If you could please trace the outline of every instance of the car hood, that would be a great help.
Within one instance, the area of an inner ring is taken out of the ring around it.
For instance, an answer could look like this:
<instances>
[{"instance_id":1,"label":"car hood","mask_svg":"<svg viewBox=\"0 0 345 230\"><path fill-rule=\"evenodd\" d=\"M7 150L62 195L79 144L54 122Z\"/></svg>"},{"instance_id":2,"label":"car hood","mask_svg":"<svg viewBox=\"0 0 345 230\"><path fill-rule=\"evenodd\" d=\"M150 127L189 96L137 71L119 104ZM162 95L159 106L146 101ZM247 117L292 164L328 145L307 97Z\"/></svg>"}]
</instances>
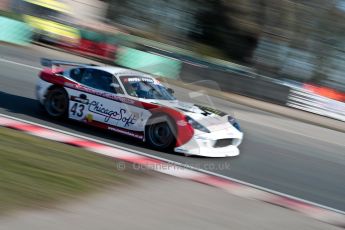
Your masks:
<instances>
[{"instance_id":1,"label":"car hood","mask_svg":"<svg viewBox=\"0 0 345 230\"><path fill-rule=\"evenodd\" d=\"M153 100L149 103L157 104L176 109L198 122L209 129L211 132L214 131L226 129L233 129L234 132L238 130L230 124L228 120L228 114L213 108L206 106L175 100L171 101L165 100Z\"/></svg>"}]
</instances>

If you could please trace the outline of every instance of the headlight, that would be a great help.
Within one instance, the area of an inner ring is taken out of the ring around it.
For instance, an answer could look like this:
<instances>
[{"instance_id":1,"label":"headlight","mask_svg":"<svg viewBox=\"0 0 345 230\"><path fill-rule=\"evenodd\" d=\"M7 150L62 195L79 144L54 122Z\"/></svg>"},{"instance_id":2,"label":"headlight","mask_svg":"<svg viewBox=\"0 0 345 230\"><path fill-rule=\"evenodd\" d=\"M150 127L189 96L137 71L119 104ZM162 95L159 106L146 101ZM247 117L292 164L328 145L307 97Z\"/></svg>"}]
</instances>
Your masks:
<instances>
[{"instance_id":1,"label":"headlight","mask_svg":"<svg viewBox=\"0 0 345 230\"><path fill-rule=\"evenodd\" d=\"M189 124L195 129L199 130L203 132L210 133L210 131L205 127L190 117L188 116L186 116L186 119Z\"/></svg>"},{"instance_id":2,"label":"headlight","mask_svg":"<svg viewBox=\"0 0 345 230\"><path fill-rule=\"evenodd\" d=\"M241 132L241 129L239 124L236 120L236 119L230 116L228 116L228 120L230 124L236 128L237 130Z\"/></svg>"}]
</instances>

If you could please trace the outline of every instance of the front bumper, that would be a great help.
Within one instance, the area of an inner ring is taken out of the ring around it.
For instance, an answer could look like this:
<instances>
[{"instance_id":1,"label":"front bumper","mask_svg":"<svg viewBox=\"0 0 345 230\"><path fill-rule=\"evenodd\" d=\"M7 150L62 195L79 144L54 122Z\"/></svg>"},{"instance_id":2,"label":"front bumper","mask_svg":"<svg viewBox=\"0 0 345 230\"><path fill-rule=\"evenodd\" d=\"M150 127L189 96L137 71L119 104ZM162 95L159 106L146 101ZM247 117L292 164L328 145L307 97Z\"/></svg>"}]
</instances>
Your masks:
<instances>
[{"instance_id":1,"label":"front bumper","mask_svg":"<svg viewBox=\"0 0 345 230\"><path fill-rule=\"evenodd\" d=\"M208 134L196 135L188 142L178 147L175 147L174 151L178 153L182 153L186 155L191 155L209 157L229 157L238 156L240 152L238 147L241 143L243 138L243 132L234 132L227 130L223 130L221 131L213 132ZM216 142L223 139L233 139L232 143L226 146L222 147L217 147Z\"/></svg>"}]
</instances>

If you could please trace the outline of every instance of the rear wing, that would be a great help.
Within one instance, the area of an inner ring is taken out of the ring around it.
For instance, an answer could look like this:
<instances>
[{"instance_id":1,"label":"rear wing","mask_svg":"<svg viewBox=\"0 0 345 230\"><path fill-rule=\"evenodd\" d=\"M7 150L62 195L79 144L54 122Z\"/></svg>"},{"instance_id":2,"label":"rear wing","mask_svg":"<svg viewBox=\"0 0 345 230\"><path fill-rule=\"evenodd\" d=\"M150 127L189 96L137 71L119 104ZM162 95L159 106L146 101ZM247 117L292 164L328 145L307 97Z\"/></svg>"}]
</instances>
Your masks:
<instances>
[{"instance_id":1,"label":"rear wing","mask_svg":"<svg viewBox=\"0 0 345 230\"><path fill-rule=\"evenodd\" d=\"M91 66L99 66L94 64L88 63L71 62L69 61L53 60L45 58L41 58L41 65L45 67L48 67L53 69L60 68L62 66L78 66L82 67Z\"/></svg>"}]
</instances>

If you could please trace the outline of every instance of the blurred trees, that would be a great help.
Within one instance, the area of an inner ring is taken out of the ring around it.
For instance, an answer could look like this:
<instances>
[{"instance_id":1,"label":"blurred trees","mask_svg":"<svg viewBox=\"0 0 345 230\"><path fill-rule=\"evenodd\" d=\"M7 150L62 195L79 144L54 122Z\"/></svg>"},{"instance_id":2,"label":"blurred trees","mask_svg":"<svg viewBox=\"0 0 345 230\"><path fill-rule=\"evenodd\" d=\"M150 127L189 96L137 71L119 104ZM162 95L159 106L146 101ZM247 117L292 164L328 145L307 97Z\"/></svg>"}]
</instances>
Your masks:
<instances>
[{"instance_id":1,"label":"blurred trees","mask_svg":"<svg viewBox=\"0 0 345 230\"><path fill-rule=\"evenodd\" d=\"M115 22L153 33L158 37L163 36L171 41L176 42L180 45L184 45L190 47L190 40L195 41L216 48L226 56L231 59L236 61L245 63L249 61L255 48L259 34L256 22L252 23L243 23L244 16L251 18L252 16L251 12L253 8L247 7L242 7L242 2L251 0L236 0L232 1L214 0L150 0L146 1L134 0L113 0L108 14L108 18Z\"/></svg>"},{"instance_id":2,"label":"blurred trees","mask_svg":"<svg viewBox=\"0 0 345 230\"><path fill-rule=\"evenodd\" d=\"M250 61L253 52L256 47L259 35L259 31L257 23L258 19L254 17L254 21L246 20L246 17L250 17L257 12L252 12L252 8L248 7L244 7L246 0L242 1L241 5L239 0L229 1L214 0L210 1L205 0L203 4L204 8L195 13L195 19L196 20L195 27L197 28L190 32L190 37L194 40L217 48L221 50L230 58L239 62L246 63Z\"/></svg>"},{"instance_id":3,"label":"blurred trees","mask_svg":"<svg viewBox=\"0 0 345 230\"><path fill-rule=\"evenodd\" d=\"M114 22L137 29L153 36L159 40L169 40L172 44L195 50L199 52L220 57L253 66L262 74L277 78L286 78L301 81L309 81L345 89L345 79L344 75L345 69L345 0L254 0L145 0L109 0L110 4L108 18Z\"/></svg>"},{"instance_id":4,"label":"blurred trees","mask_svg":"<svg viewBox=\"0 0 345 230\"><path fill-rule=\"evenodd\" d=\"M345 5L343 0L335 0L325 1L321 0L303 1L293 0L295 1L282 0L278 3L269 0L265 0L266 4L266 17L260 39L258 48L255 55L255 63L258 70L263 74L273 77L287 78L305 82L311 82L328 86L345 91L345 78L343 73L345 72L345 45L344 41L345 31ZM343 3L344 8L340 7Z\"/></svg>"}]
</instances>

